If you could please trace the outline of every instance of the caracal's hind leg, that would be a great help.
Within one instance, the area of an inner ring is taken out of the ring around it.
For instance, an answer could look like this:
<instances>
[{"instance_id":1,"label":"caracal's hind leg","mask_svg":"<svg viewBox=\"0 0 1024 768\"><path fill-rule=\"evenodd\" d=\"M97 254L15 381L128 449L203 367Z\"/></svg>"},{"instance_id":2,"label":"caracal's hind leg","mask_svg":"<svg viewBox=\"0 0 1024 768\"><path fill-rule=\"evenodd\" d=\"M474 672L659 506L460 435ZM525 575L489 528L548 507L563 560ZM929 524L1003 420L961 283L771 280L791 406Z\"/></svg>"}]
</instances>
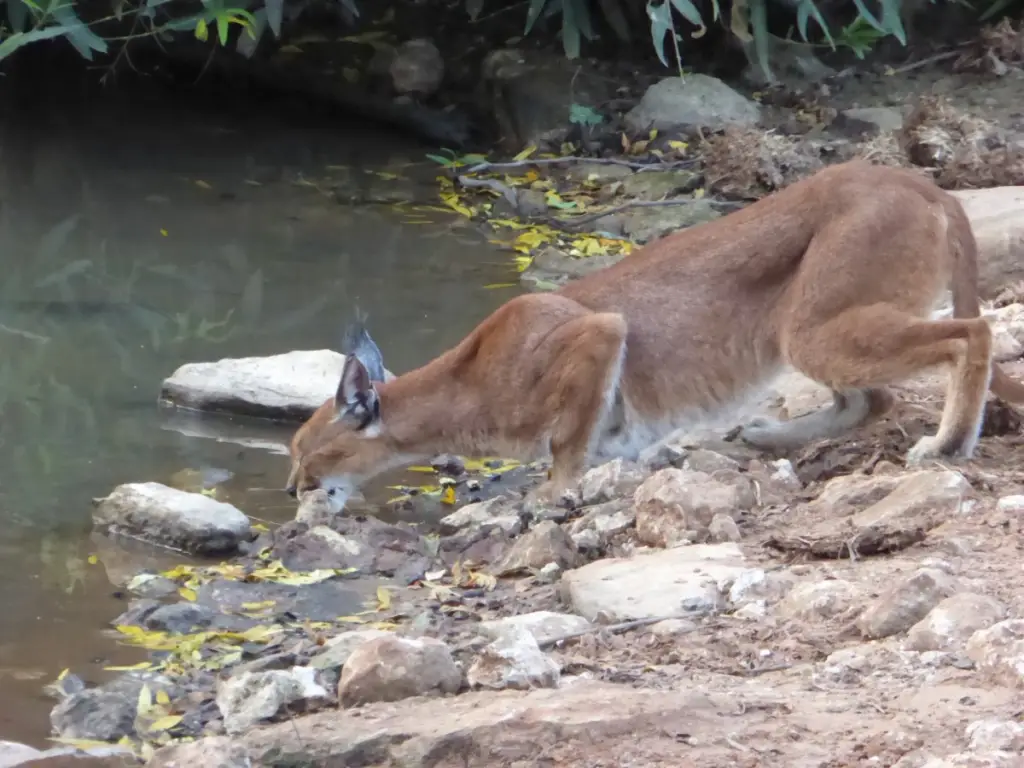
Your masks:
<instances>
[{"instance_id":1,"label":"caracal's hind leg","mask_svg":"<svg viewBox=\"0 0 1024 768\"><path fill-rule=\"evenodd\" d=\"M546 344L552 364L533 394L541 398L544 412L551 415L550 428L550 446L553 462L549 480L534 491L532 497L547 502L556 502L567 492L576 488L595 437L612 404L624 360L627 328L622 315L611 313L595 313L576 318L561 326L551 334Z\"/></svg>"},{"instance_id":2,"label":"caracal's hind leg","mask_svg":"<svg viewBox=\"0 0 1024 768\"><path fill-rule=\"evenodd\" d=\"M833 403L829 406L786 421L757 418L752 420L739 431L739 438L748 444L760 449L783 451L796 449L810 442L839 436L855 428L880 418L893 406L894 398L887 388L883 387L832 390Z\"/></svg>"},{"instance_id":3,"label":"caracal's hind leg","mask_svg":"<svg viewBox=\"0 0 1024 768\"><path fill-rule=\"evenodd\" d=\"M939 320L933 321L913 315L890 304L881 303L850 309L814 327L800 326L786 329L787 338L786 349L789 362L806 375L838 392L869 389L897 382L933 366L949 366L949 377L945 404L937 434L920 439L908 453L907 462L913 465L928 457L971 457L979 436L991 371L991 330L983 318Z\"/></svg>"}]
</instances>

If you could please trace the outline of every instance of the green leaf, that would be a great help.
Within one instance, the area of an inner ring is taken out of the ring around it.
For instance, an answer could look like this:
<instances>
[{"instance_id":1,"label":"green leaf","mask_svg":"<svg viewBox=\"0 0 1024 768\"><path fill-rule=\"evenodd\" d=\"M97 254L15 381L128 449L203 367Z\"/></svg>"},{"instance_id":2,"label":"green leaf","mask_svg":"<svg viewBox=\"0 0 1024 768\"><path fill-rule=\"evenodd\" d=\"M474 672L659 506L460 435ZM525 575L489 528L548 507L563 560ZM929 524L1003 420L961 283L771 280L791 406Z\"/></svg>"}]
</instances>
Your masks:
<instances>
[{"instance_id":1,"label":"green leaf","mask_svg":"<svg viewBox=\"0 0 1024 768\"><path fill-rule=\"evenodd\" d=\"M604 121L604 117L598 112L589 106L577 103L573 103L570 107L569 123L584 126L594 126L599 125Z\"/></svg>"},{"instance_id":2,"label":"green leaf","mask_svg":"<svg viewBox=\"0 0 1024 768\"><path fill-rule=\"evenodd\" d=\"M62 36L66 34L66 30L62 27L58 26L50 27L32 30L28 32L17 32L9 36L0 43L0 60L12 54L16 50L27 44L38 41Z\"/></svg>"},{"instance_id":3,"label":"green leaf","mask_svg":"<svg viewBox=\"0 0 1024 768\"><path fill-rule=\"evenodd\" d=\"M862 18L869 24L880 32L884 34L888 32L886 28L882 23L866 6L863 0L853 0L854 4Z\"/></svg>"},{"instance_id":4,"label":"green leaf","mask_svg":"<svg viewBox=\"0 0 1024 768\"><path fill-rule=\"evenodd\" d=\"M222 46L226 46L228 37L230 20L229 17L222 15L217 15L216 20L217 28L219 40Z\"/></svg>"},{"instance_id":5,"label":"green leaf","mask_svg":"<svg viewBox=\"0 0 1024 768\"><path fill-rule=\"evenodd\" d=\"M898 40L901 44L905 46L907 42L906 35L900 16L900 0L881 0L882 8L882 17L881 21L884 28Z\"/></svg>"},{"instance_id":6,"label":"green leaf","mask_svg":"<svg viewBox=\"0 0 1024 768\"><path fill-rule=\"evenodd\" d=\"M16 33L20 33L26 28L28 19L28 6L20 0L8 0L6 4L7 8L7 16L9 25L12 31Z\"/></svg>"},{"instance_id":7,"label":"green leaf","mask_svg":"<svg viewBox=\"0 0 1024 768\"><path fill-rule=\"evenodd\" d=\"M267 13L266 9L258 9L253 15L253 23L246 33L239 36L236 42L236 51L247 58L251 58L258 46L267 25Z\"/></svg>"},{"instance_id":8,"label":"green leaf","mask_svg":"<svg viewBox=\"0 0 1024 768\"><path fill-rule=\"evenodd\" d=\"M669 31L674 35L674 27L668 2L663 2L657 5L649 2L647 6L647 12L651 22L651 35L656 53L663 65L669 66L665 53L665 36Z\"/></svg>"},{"instance_id":9,"label":"green leaf","mask_svg":"<svg viewBox=\"0 0 1024 768\"><path fill-rule=\"evenodd\" d=\"M283 13L283 0L265 0L265 5L267 22L276 37L280 39Z\"/></svg>"},{"instance_id":10,"label":"green leaf","mask_svg":"<svg viewBox=\"0 0 1024 768\"><path fill-rule=\"evenodd\" d=\"M670 0L672 6L688 21L696 26L703 28L705 26L700 12L691 0Z\"/></svg>"},{"instance_id":11,"label":"green leaf","mask_svg":"<svg viewBox=\"0 0 1024 768\"><path fill-rule=\"evenodd\" d=\"M94 51L106 53L108 49L107 42L90 30L86 24L77 16L71 6L67 4L61 4L51 9L53 16L65 29L69 41L86 60L92 60Z\"/></svg>"},{"instance_id":12,"label":"green leaf","mask_svg":"<svg viewBox=\"0 0 1024 768\"><path fill-rule=\"evenodd\" d=\"M813 0L802 0L797 9L797 22L798 28L802 37L805 42L809 42L807 26L809 19L813 18L821 29L833 50L835 49L835 43L824 19Z\"/></svg>"},{"instance_id":13,"label":"green leaf","mask_svg":"<svg viewBox=\"0 0 1024 768\"><path fill-rule=\"evenodd\" d=\"M767 26L767 13L766 0L749 0L751 30L752 30L755 51L759 65L766 78L771 82L775 80L769 65L769 34Z\"/></svg>"},{"instance_id":14,"label":"green leaf","mask_svg":"<svg viewBox=\"0 0 1024 768\"><path fill-rule=\"evenodd\" d=\"M202 42L206 42L208 39L208 27L207 22L204 18L200 18L196 23L195 28L195 37Z\"/></svg>"},{"instance_id":15,"label":"green leaf","mask_svg":"<svg viewBox=\"0 0 1024 768\"><path fill-rule=\"evenodd\" d=\"M538 19L546 4L547 0L531 0L527 15L527 17L524 31L524 35L528 34Z\"/></svg>"},{"instance_id":16,"label":"green leaf","mask_svg":"<svg viewBox=\"0 0 1024 768\"><path fill-rule=\"evenodd\" d=\"M568 59L573 60L578 58L580 53L580 30L576 12L575 0L561 0L563 13L562 34L563 48Z\"/></svg>"}]
</instances>

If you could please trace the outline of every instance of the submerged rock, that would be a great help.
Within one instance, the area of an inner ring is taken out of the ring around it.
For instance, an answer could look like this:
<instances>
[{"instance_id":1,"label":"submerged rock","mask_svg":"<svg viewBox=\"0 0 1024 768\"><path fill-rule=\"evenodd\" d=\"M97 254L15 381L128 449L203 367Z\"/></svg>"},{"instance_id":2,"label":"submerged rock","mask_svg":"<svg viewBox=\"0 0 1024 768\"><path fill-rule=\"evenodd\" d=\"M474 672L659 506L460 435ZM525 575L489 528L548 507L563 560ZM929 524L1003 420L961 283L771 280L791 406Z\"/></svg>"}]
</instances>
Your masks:
<instances>
[{"instance_id":1,"label":"submerged rock","mask_svg":"<svg viewBox=\"0 0 1024 768\"><path fill-rule=\"evenodd\" d=\"M100 500L93 514L93 522L99 528L108 532L129 534L150 542L183 550L191 553L211 555L235 552L241 542L249 540L252 534L248 517L232 505L217 501L202 494L179 491L157 482L124 484L117 487L110 495Z\"/></svg>"},{"instance_id":2,"label":"submerged rock","mask_svg":"<svg viewBox=\"0 0 1024 768\"><path fill-rule=\"evenodd\" d=\"M267 357L227 358L214 362L189 363L180 367L162 383L160 400L171 405L199 410L224 412L278 419L301 420L306 418L336 391L345 356L330 350L296 351Z\"/></svg>"}]
</instances>

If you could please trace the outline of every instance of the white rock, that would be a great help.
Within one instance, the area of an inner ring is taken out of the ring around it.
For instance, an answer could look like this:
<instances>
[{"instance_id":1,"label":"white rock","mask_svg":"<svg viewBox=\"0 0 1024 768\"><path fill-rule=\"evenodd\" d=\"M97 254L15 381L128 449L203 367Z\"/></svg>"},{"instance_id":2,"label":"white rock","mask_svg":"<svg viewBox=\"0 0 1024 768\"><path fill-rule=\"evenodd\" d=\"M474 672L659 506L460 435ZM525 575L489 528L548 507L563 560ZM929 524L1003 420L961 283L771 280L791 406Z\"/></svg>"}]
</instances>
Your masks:
<instances>
[{"instance_id":1,"label":"white rock","mask_svg":"<svg viewBox=\"0 0 1024 768\"><path fill-rule=\"evenodd\" d=\"M997 503L998 510L1003 512L1018 513L1024 512L1024 495L1008 495L1000 498Z\"/></svg>"},{"instance_id":2,"label":"white rock","mask_svg":"<svg viewBox=\"0 0 1024 768\"><path fill-rule=\"evenodd\" d=\"M984 298L992 298L1007 285L1024 279L1024 186L1005 186L980 189L952 191L953 195L959 198L969 218L979 249L979 290Z\"/></svg>"},{"instance_id":3,"label":"white rock","mask_svg":"<svg viewBox=\"0 0 1024 768\"><path fill-rule=\"evenodd\" d=\"M831 618L850 609L855 599L859 598L859 589L852 583L841 580L826 580L819 582L800 584L793 588L778 607L779 615L785 618L793 618L806 621Z\"/></svg>"},{"instance_id":4,"label":"white rock","mask_svg":"<svg viewBox=\"0 0 1024 768\"><path fill-rule=\"evenodd\" d=\"M975 593L960 593L942 600L920 621L909 629L906 645L908 649L917 651L940 650L959 650L974 632L988 627L1003 619L1006 613L1002 604L987 595Z\"/></svg>"},{"instance_id":5,"label":"white rock","mask_svg":"<svg viewBox=\"0 0 1024 768\"><path fill-rule=\"evenodd\" d=\"M969 742L969 748L974 751L1008 751L1020 755L1024 754L1024 723L994 718L971 722L967 727L965 734Z\"/></svg>"},{"instance_id":6,"label":"white rock","mask_svg":"<svg viewBox=\"0 0 1024 768\"><path fill-rule=\"evenodd\" d=\"M325 525L317 525L309 530L308 535L325 543L332 551L337 553L339 557L346 558L358 557L366 551L366 546L354 538L345 536Z\"/></svg>"},{"instance_id":7,"label":"white rock","mask_svg":"<svg viewBox=\"0 0 1024 768\"><path fill-rule=\"evenodd\" d=\"M290 670L273 670L258 672L248 672L224 681L219 687L215 701L224 718L224 730L230 734L240 733L277 714L284 707L300 700L328 700L329 693L314 681L315 670L308 667L295 667Z\"/></svg>"},{"instance_id":8,"label":"white rock","mask_svg":"<svg viewBox=\"0 0 1024 768\"><path fill-rule=\"evenodd\" d=\"M481 622L476 629L484 636L495 639L509 632L528 631L534 638L538 644L543 644L559 637L588 629L593 625L585 618L572 614L547 611L538 611L529 613Z\"/></svg>"},{"instance_id":9,"label":"white rock","mask_svg":"<svg viewBox=\"0 0 1024 768\"><path fill-rule=\"evenodd\" d=\"M952 595L956 587L955 581L945 572L934 568L921 568L895 582L886 591L868 605L858 618L857 625L865 637L872 639L886 637L905 631L921 620L944 599Z\"/></svg>"},{"instance_id":10,"label":"white rock","mask_svg":"<svg viewBox=\"0 0 1024 768\"><path fill-rule=\"evenodd\" d=\"M346 660L338 686L338 696L342 706L349 707L377 701L396 701L410 697L457 693L462 684L463 675L446 644L438 639L428 637L410 638L387 635L359 645Z\"/></svg>"},{"instance_id":11,"label":"white rock","mask_svg":"<svg viewBox=\"0 0 1024 768\"><path fill-rule=\"evenodd\" d=\"M98 528L112 532L121 532L136 536L142 539L199 554L222 554L234 551L240 542L251 537L250 521L246 515L233 506L201 494L181 491L156 482L122 484L99 502L93 513L93 522Z\"/></svg>"},{"instance_id":12,"label":"white rock","mask_svg":"<svg viewBox=\"0 0 1024 768\"><path fill-rule=\"evenodd\" d=\"M966 645L966 654L979 668L1007 676L1011 685L1018 685L1024 682L1024 619L1008 619L976 632L971 636Z\"/></svg>"},{"instance_id":13,"label":"white rock","mask_svg":"<svg viewBox=\"0 0 1024 768\"><path fill-rule=\"evenodd\" d=\"M648 88L638 105L625 116L627 127L634 132L644 132L653 128L666 130L675 128L696 129L703 128L714 130L734 125L752 127L758 123L761 111L758 105L740 94L718 79L704 74L689 74L685 77L672 77L664 79Z\"/></svg>"},{"instance_id":14,"label":"white rock","mask_svg":"<svg viewBox=\"0 0 1024 768\"><path fill-rule=\"evenodd\" d=\"M651 625L650 630L653 635L660 637L668 637L686 634L697 630L697 624L687 619L667 619Z\"/></svg>"},{"instance_id":15,"label":"white rock","mask_svg":"<svg viewBox=\"0 0 1024 768\"><path fill-rule=\"evenodd\" d=\"M666 468L655 473L636 490L634 497L636 516L637 538L649 546L668 547L691 539L692 532L707 533L711 523L717 514L730 514L736 511L750 508L752 500L746 497L745 490L736 485L720 481L703 472Z\"/></svg>"},{"instance_id":16,"label":"white rock","mask_svg":"<svg viewBox=\"0 0 1024 768\"><path fill-rule=\"evenodd\" d=\"M533 634L524 627L510 625L495 641L485 648L471 666L467 674L467 682L471 687L498 690L509 688L524 690L534 688L553 688L558 686L560 670L558 665L541 651Z\"/></svg>"},{"instance_id":17,"label":"white rock","mask_svg":"<svg viewBox=\"0 0 1024 768\"><path fill-rule=\"evenodd\" d=\"M625 496L631 496L644 480L645 476L639 465L622 459L616 459L589 470L580 481L580 493L582 505L588 506L610 501Z\"/></svg>"},{"instance_id":18,"label":"white rock","mask_svg":"<svg viewBox=\"0 0 1024 768\"><path fill-rule=\"evenodd\" d=\"M37 758L42 755L41 751L24 744L10 741L0 741L0 768L9 768Z\"/></svg>"},{"instance_id":19,"label":"white rock","mask_svg":"<svg viewBox=\"0 0 1024 768\"><path fill-rule=\"evenodd\" d=\"M672 615L687 611L698 613L719 610L725 602L719 585L734 579L745 570L742 552L735 543L709 545L692 545L637 555L633 557L600 560L565 573L562 579L563 588L576 613L592 620L602 611L614 621L622 621Z\"/></svg>"},{"instance_id":20,"label":"white rock","mask_svg":"<svg viewBox=\"0 0 1024 768\"><path fill-rule=\"evenodd\" d=\"M387 631L370 628L369 629L349 631L332 638L325 643L322 651L310 660L309 667L316 669L325 669L342 667L356 648L372 640L389 635Z\"/></svg>"},{"instance_id":21,"label":"white rock","mask_svg":"<svg viewBox=\"0 0 1024 768\"><path fill-rule=\"evenodd\" d=\"M517 536L522 531L522 523L519 515L509 511L509 500L502 495L482 502L468 504L451 513L440 520L440 529L443 534L450 535L465 529L474 529L486 526L496 526L511 536Z\"/></svg>"},{"instance_id":22,"label":"white rock","mask_svg":"<svg viewBox=\"0 0 1024 768\"><path fill-rule=\"evenodd\" d=\"M173 405L200 410L219 411L271 418L303 419L307 417L326 400L335 394L344 361L344 355L330 350L291 351L269 357L227 358L214 362L189 363L180 367L163 382L160 399Z\"/></svg>"}]
</instances>

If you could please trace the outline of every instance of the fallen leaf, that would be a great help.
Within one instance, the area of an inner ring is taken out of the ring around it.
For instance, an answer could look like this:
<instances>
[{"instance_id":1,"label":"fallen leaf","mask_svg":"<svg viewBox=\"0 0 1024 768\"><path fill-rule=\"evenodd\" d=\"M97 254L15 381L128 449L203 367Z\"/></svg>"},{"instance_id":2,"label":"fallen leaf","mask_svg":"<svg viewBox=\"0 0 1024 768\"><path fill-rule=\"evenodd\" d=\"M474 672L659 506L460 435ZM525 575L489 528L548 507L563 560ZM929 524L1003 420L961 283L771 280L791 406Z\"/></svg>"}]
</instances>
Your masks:
<instances>
[{"instance_id":1,"label":"fallen leaf","mask_svg":"<svg viewBox=\"0 0 1024 768\"><path fill-rule=\"evenodd\" d=\"M385 611L389 609L391 605L391 596L389 591L383 586L378 586L376 593L378 602L377 609L379 611Z\"/></svg>"},{"instance_id":2,"label":"fallen leaf","mask_svg":"<svg viewBox=\"0 0 1024 768\"><path fill-rule=\"evenodd\" d=\"M208 182L198 179L194 181L195 185L203 189L208 190L212 189L212 186Z\"/></svg>"},{"instance_id":3,"label":"fallen leaf","mask_svg":"<svg viewBox=\"0 0 1024 768\"><path fill-rule=\"evenodd\" d=\"M156 720L150 724L146 730L151 733L165 731L175 727L182 721L183 715L167 715Z\"/></svg>"},{"instance_id":4,"label":"fallen leaf","mask_svg":"<svg viewBox=\"0 0 1024 768\"><path fill-rule=\"evenodd\" d=\"M537 146L531 145L524 149L514 157L514 161L520 162L525 160L531 156L537 150Z\"/></svg>"},{"instance_id":5,"label":"fallen leaf","mask_svg":"<svg viewBox=\"0 0 1024 768\"><path fill-rule=\"evenodd\" d=\"M98 564L99 560L96 554L92 554L88 556L87 561L90 565L94 565Z\"/></svg>"},{"instance_id":6,"label":"fallen leaf","mask_svg":"<svg viewBox=\"0 0 1024 768\"><path fill-rule=\"evenodd\" d=\"M179 595L189 602L195 602L197 598L197 593L193 589L186 587L182 587L178 589Z\"/></svg>"}]
</instances>

